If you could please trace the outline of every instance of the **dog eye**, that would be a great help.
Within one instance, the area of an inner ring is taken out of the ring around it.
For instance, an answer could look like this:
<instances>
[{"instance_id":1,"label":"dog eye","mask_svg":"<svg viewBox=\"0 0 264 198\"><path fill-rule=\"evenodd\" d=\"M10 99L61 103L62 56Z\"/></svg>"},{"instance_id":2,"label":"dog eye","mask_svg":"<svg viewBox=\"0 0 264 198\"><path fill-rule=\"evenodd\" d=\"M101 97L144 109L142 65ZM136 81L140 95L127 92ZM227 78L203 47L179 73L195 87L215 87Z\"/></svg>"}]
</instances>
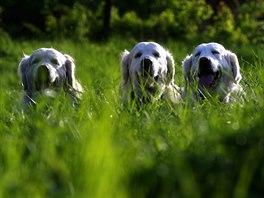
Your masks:
<instances>
[{"instance_id":1,"label":"dog eye","mask_svg":"<svg viewBox=\"0 0 264 198\"><path fill-rule=\"evenodd\" d=\"M39 61L40 63L40 59L36 58L37 59L33 59L31 63L34 64L38 63Z\"/></svg>"},{"instance_id":2,"label":"dog eye","mask_svg":"<svg viewBox=\"0 0 264 198\"><path fill-rule=\"evenodd\" d=\"M195 57L200 56L201 52L199 52L195 54Z\"/></svg>"},{"instance_id":3,"label":"dog eye","mask_svg":"<svg viewBox=\"0 0 264 198\"><path fill-rule=\"evenodd\" d=\"M142 54L143 53L140 52L136 53L135 58L139 58Z\"/></svg>"},{"instance_id":4,"label":"dog eye","mask_svg":"<svg viewBox=\"0 0 264 198\"><path fill-rule=\"evenodd\" d=\"M221 53L215 50L214 51L213 49L212 54L217 55L215 54L219 54Z\"/></svg>"},{"instance_id":5,"label":"dog eye","mask_svg":"<svg viewBox=\"0 0 264 198\"><path fill-rule=\"evenodd\" d=\"M59 65L59 63L57 59L53 59L51 60L52 64Z\"/></svg>"},{"instance_id":6,"label":"dog eye","mask_svg":"<svg viewBox=\"0 0 264 198\"><path fill-rule=\"evenodd\" d=\"M153 55L157 58L161 57L160 56L160 54L158 52L154 52Z\"/></svg>"}]
</instances>

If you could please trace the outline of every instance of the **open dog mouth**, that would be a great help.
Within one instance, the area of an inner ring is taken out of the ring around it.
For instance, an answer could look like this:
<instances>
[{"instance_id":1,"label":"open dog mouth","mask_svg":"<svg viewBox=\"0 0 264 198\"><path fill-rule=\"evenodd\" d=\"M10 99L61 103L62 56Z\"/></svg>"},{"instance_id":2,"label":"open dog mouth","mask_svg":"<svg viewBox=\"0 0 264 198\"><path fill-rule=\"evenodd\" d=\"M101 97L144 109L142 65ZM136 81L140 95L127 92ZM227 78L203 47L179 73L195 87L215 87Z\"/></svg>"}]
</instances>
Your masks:
<instances>
[{"instance_id":1,"label":"open dog mouth","mask_svg":"<svg viewBox=\"0 0 264 198\"><path fill-rule=\"evenodd\" d=\"M161 78L159 74L154 76L146 75L137 75L138 82L145 87L155 87L159 82Z\"/></svg>"},{"instance_id":2,"label":"open dog mouth","mask_svg":"<svg viewBox=\"0 0 264 198\"><path fill-rule=\"evenodd\" d=\"M217 83L221 76L221 71L215 71L217 72L212 72L204 74L198 73L199 81L198 79L198 84L199 88L209 88L214 87Z\"/></svg>"},{"instance_id":3,"label":"open dog mouth","mask_svg":"<svg viewBox=\"0 0 264 198\"><path fill-rule=\"evenodd\" d=\"M35 81L35 87L38 94L42 94L48 97L55 98L57 94L56 87L55 89L56 85L56 81L58 80L53 81L55 82L44 81L46 82Z\"/></svg>"},{"instance_id":4,"label":"open dog mouth","mask_svg":"<svg viewBox=\"0 0 264 198\"><path fill-rule=\"evenodd\" d=\"M221 76L221 70L213 67L212 61L207 57L201 57L199 61L198 78L198 86L200 89L205 88L210 88L214 87L217 83Z\"/></svg>"},{"instance_id":5,"label":"open dog mouth","mask_svg":"<svg viewBox=\"0 0 264 198\"><path fill-rule=\"evenodd\" d=\"M38 82L35 82L35 85L36 91L40 91L51 88L53 83L46 82L44 83L40 82L42 83Z\"/></svg>"}]
</instances>

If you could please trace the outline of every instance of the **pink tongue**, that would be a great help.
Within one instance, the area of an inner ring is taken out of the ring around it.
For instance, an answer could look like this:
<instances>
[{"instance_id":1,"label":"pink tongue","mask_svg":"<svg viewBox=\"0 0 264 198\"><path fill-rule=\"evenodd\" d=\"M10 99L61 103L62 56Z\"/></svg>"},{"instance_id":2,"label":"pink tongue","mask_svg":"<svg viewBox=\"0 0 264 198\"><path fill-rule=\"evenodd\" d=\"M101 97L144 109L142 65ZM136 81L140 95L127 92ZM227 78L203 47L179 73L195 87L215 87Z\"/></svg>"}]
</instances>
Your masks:
<instances>
[{"instance_id":1,"label":"pink tongue","mask_svg":"<svg viewBox=\"0 0 264 198\"><path fill-rule=\"evenodd\" d=\"M199 78L199 83L198 81L199 87L211 87L213 84L214 76L212 75L205 75L207 76L203 76Z\"/></svg>"}]
</instances>

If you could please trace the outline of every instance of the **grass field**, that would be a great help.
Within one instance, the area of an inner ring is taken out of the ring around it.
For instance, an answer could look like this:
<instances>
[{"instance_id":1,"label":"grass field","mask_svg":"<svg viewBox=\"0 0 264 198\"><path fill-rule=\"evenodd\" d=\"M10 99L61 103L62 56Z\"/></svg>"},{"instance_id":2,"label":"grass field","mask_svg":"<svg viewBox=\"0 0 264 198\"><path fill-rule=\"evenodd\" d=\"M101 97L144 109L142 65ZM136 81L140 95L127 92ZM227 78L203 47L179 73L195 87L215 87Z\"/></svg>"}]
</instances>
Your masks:
<instances>
[{"instance_id":1,"label":"grass field","mask_svg":"<svg viewBox=\"0 0 264 198\"><path fill-rule=\"evenodd\" d=\"M162 101L153 105L146 105L140 110L122 108L118 100L118 85L121 80L119 64L122 50L131 48L137 41L126 39L114 39L106 43L96 43L92 42L76 43L68 41L59 42L43 41L15 41L2 39L0 45L0 69L1 73L0 110L0 197L134 197L238 197L264 197L264 69L263 65L264 57L263 49L245 47L225 46L238 54L242 70L243 84L248 99L242 104L224 104L213 101L191 105L186 100L175 106ZM41 47L53 47L75 57L77 77L85 88L85 93L79 109L73 109L67 99L62 95L48 105L45 101L40 102L35 110L23 114L18 103L22 95L22 88L17 73L17 66L23 53L29 54L34 50ZM176 64L176 73L175 80L178 85L183 85L181 62L186 55L191 52L197 43L187 45L174 41L161 43L173 53Z\"/></svg>"}]
</instances>

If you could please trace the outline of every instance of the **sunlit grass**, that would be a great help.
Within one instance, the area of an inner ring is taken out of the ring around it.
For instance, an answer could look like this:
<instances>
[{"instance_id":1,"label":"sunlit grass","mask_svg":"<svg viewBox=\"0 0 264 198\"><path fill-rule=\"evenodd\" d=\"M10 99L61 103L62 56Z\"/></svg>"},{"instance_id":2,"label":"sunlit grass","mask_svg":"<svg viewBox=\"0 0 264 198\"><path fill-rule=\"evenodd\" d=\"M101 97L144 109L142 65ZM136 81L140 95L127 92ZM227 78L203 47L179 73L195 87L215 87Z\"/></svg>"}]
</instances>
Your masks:
<instances>
[{"instance_id":1,"label":"sunlit grass","mask_svg":"<svg viewBox=\"0 0 264 198\"><path fill-rule=\"evenodd\" d=\"M91 42L78 44L67 41L62 42L40 41L27 41L19 42L9 41L4 47L0 46L1 50L7 52L0 59L1 76L0 109L0 140L1 144L0 153L0 197L206 197L248 197L252 196L261 197L264 183L263 166L264 141L263 128L264 107L263 88L264 81L263 54L252 54L252 60L241 60L242 74L243 78L242 83L245 89L247 99L244 103L224 104L213 99L202 104L197 103L187 100L175 105L162 101L152 104L145 104L140 108L123 108L118 99L118 86L121 81L119 62L122 50L129 49L134 45L133 40L129 41L115 39L105 43L98 44ZM22 89L17 74L17 67L23 52L28 54L40 47L53 47L71 55L75 58L77 78L85 88L82 104L76 109L72 108L70 102L63 94L51 101L40 101L36 107L25 112L21 111L19 101L22 95ZM167 45L176 59L176 75L175 80L177 84L183 85L182 69L180 63L187 53L187 48L180 52L177 42L171 42Z\"/></svg>"}]
</instances>

